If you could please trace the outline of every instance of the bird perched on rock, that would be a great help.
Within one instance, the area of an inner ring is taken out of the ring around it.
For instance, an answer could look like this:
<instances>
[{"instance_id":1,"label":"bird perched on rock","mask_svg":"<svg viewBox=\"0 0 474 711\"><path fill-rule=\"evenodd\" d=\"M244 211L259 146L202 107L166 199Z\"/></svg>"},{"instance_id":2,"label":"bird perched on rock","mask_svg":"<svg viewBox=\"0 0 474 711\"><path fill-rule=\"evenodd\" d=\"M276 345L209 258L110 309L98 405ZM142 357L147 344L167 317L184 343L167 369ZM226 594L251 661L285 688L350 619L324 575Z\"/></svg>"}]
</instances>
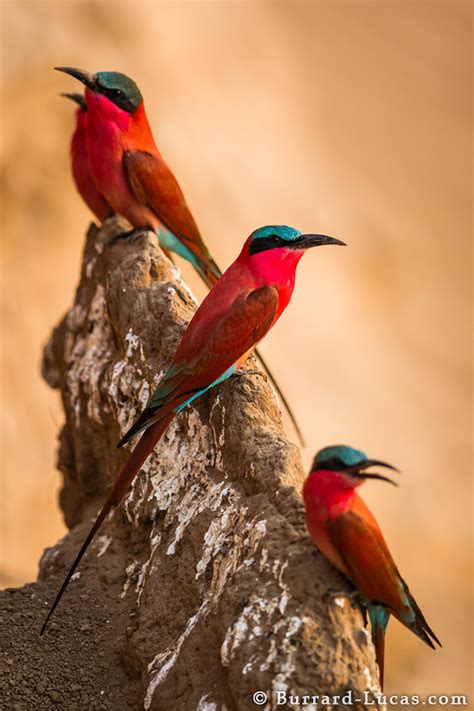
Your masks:
<instances>
[{"instance_id":1,"label":"bird perched on rock","mask_svg":"<svg viewBox=\"0 0 474 711\"><path fill-rule=\"evenodd\" d=\"M88 149L95 182L99 191L116 212L126 218L133 227L149 229L155 231L162 246L191 262L209 288L218 280L221 274L202 238L198 228L175 177L156 146L145 110L142 94L134 81L123 73L106 71L95 74L71 67L55 68L74 77L84 84L88 118Z\"/></svg>"},{"instance_id":2,"label":"bird perched on rock","mask_svg":"<svg viewBox=\"0 0 474 711\"><path fill-rule=\"evenodd\" d=\"M370 459L362 452L347 446L328 446L317 453L311 471L304 484L303 492L308 530L314 543L323 555L354 584L360 595L371 622L372 638L375 647L381 686L383 691L385 633L390 614L394 616L428 645L434 649L433 641L442 646L429 626L405 582L400 575L375 519L355 489L367 479L376 479L395 483L383 475L366 471L373 466L389 468L396 471L394 467L379 460Z\"/></svg>"},{"instance_id":3,"label":"bird perched on rock","mask_svg":"<svg viewBox=\"0 0 474 711\"><path fill-rule=\"evenodd\" d=\"M65 93L61 95L71 100L77 104L76 117L76 127L71 140L70 150L71 156L71 166L74 182L79 193L84 201L101 223L113 214L113 210L105 198L100 194L95 185L89 155L87 141L87 130L88 118L86 101L83 95L78 93Z\"/></svg>"},{"instance_id":4,"label":"bird perched on rock","mask_svg":"<svg viewBox=\"0 0 474 711\"><path fill-rule=\"evenodd\" d=\"M277 321L290 302L294 287L296 267L305 250L320 245L344 245L341 241L322 235L304 234L293 228L285 226L268 226L255 230L245 242L239 255L206 297L194 315L183 335L170 365L148 402L145 410L119 443L121 447L137 435L142 435L118 476L99 514L69 571L42 628L42 634L81 559L111 508L117 506L141 467L177 413L204 393L232 375Z\"/></svg>"},{"instance_id":5,"label":"bird perched on rock","mask_svg":"<svg viewBox=\"0 0 474 711\"><path fill-rule=\"evenodd\" d=\"M150 229L155 232L162 247L167 253L174 252L191 263L210 289L222 275L204 242L179 185L175 177L156 146L145 110L142 94L134 81L122 73L105 71L94 74L84 70L68 67L56 67L57 70L73 76L85 85L85 100L87 107L87 149L92 170L94 187L117 214L126 218L134 228ZM303 446L304 442L299 426L288 402L262 355L256 351L257 356L268 375L288 414Z\"/></svg>"}]
</instances>

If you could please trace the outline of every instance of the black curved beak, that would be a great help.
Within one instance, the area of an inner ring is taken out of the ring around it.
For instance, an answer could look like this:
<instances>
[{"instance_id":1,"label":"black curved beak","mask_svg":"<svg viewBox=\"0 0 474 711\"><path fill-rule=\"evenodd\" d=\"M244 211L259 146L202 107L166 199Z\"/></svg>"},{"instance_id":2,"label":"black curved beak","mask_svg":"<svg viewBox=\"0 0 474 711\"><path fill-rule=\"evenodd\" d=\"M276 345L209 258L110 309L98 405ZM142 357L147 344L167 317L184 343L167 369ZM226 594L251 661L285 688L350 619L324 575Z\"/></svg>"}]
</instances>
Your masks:
<instances>
[{"instance_id":1,"label":"black curved beak","mask_svg":"<svg viewBox=\"0 0 474 711\"><path fill-rule=\"evenodd\" d=\"M357 465L358 469L366 469L373 466L379 466L393 470L391 471L400 472L397 468L387 463L380 460L368 459L363 462Z\"/></svg>"},{"instance_id":2,"label":"black curved beak","mask_svg":"<svg viewBox=\"0 0 474 711\"><path fill-rule=\"evenodd\" d=\"M387 477L376 473L370 473L363 470L373 466L379 466L391 469L399 474L399 470L393 466L380 460L368 459L346 470L354 477L362 479L374 479L388 482L395 486L399 485Z\"/></svg>"},{"instance_id":3,"label":"black curved beak","mask_svg":"<svg viewBox=\"0 0 474 711\"><path fill-rule=\"evenodd\" d=\"M61 96L69 99L81 107L81 109L86 110L87 110L87 106L86 103L85 98L82 94L78 93L60 93Z\"/></svg>"},{"instance_id":4,"label":"black curved beak","mask_svg":"<svg viewBox=\"0 0 474 711\"><path fill-rule=\"evenodd\" d=\"M302 234L288 246L293 249L298 250L302 249L305 250L313 247L327 245L331 245L348 246L342 241L325 235L315 234Z\"/></svg>"},{"instance_id":5,"label":"black curved beak","mask_svg":"<svg viewBox=\"0 0 474 711\"><path fill-rule=\"evenodd\" d=\"M69 67L56 67L53 69L70 75L82 82L84 85L93 90L95 89L97 82L96 75L85 70Z\"/></svg>"},{"instance_id":6,"label":"black curved beak","mask_svg":"<svg viewBox=\"0 0 474 711\"><path fill-rule=\"evenodd\" d=\"M398 483L397 483L389 478L379 474L373 473L359 473L354 475L358 478L364 479L374 479L387 482L393 485L394 486L398 486Z\"/></svg>"}]
</instances>

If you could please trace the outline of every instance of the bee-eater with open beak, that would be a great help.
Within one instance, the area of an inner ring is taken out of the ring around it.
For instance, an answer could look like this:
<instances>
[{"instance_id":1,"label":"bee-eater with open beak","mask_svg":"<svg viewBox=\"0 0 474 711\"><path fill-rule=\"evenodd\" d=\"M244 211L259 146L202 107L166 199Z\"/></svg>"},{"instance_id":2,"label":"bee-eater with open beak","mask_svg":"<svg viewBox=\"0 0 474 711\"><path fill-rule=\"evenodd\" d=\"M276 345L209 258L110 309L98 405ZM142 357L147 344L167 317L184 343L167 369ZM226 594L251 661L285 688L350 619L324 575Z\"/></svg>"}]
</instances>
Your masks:
<instances>
[{"instance_id":1,"label":"bee-eater with open beak","mask_svg":"<svg viewBox=\"0 0 474 711\"><path fill-rule=\"evenodd\" d=\"M134 228L152 229L157 235L160 244L168 255L171 250L191 263L210 289L221 276L221 271L211 257L176 179L156 146L145 110L142 94L134 81L125 75L117 72L100 72L93 74L87 71L68 67L56 67L58 71L65 72L82 82L86 88L88 152L94 178L94 184L106 201L116 213L126 218ZM266 371L288 414L303 446L304 442L299 426L287 400L262 355L257 351L257 356Z\"/></svg>"},{"instance_id":2,"label":"bee-eater with open beak","mask_svg":"<svg viewBox=\"0 0 474 711\"><path fill-rule=\"evenodd\" d=\"M149 400L145 409L136 422L120 441L120 447L137 435L141 436L129 458L120 472L99 514L69 571L42 628L42 633L84 554L111 508L117 506L141 467L177 413L204 393L232 375L276 322L290 302L294 287L296 267L305 250L311 247L330 244L343 245L341 241L322 235L301 234L298 230L285 226L268 226L255 230L245 242L240 254L208 294L194 315L183 335L168 369Z\"/></svg>"},{"instance_id":3,"label":"bee-eater with open beak","mask_svg":"<svg viewBox=\"0 0 474 711\"><path fill-rule=\"evenodd\" d=\"M176 179L156 146L145 110L142 94L134 81L125 75L117 72L99 72L95 74L75 68L60 67L56 68L74 77L84 84L88 118L88 150L96 185L99 191L116 212L126 218L133 227L155 230L162 247L179 255L192 263L207 285L211 287L220 278L220 272L205 244Z\"/></svg>"},{"instance_id":4,"label":"bee-eater with open beak","mask_svg":"<svg viewBox=\"0 0 474 711\"><path fill-rule=\"evenodd\" d=\"M78 93L65 93L61 95L68 98L77 104L76 117L76 127L72 137L70 148L72 173L76 188L84 201L101 223L113 214L113 210L108 202L99 192L96 187L90 162L87 141L87 132L88 118L86 101L83 95Z\"/></svg>"},{"instance_id":5,"label":"bee-eater with open beak","mask_svg":"<svg viewBox=\"0 0 474 711\"><path fill-rule=\"evenodd\" d=\"M383 691L385 631L391 614L434 649L433 641L442 646L429 626L408 587L400 575L375 518L354 489L369 478L395 483L381 474L366 471L373 466L389 468L396 471L394 467L379 460L368 459L364 453L343 445L325 447L315 457L311 471L304 484L303 492L308 530L315 545L331 564L347 577L361 594L361 599L371 622L372 637L379 669L380 684Z\"/></svg>"}]
</instances>

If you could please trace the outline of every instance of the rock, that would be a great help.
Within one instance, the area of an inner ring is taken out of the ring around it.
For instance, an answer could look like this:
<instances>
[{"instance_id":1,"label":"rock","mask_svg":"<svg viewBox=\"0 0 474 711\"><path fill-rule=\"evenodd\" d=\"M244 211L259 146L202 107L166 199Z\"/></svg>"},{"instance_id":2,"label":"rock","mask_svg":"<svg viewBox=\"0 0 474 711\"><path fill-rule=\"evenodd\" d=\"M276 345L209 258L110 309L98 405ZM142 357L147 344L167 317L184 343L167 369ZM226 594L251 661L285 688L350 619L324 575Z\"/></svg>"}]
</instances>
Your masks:
<instances>
[{"instance_id":1,"label":"rock","mask_svg":"<svg viewBox=\"0 0 474 711\"><path fill-rule=\"evenodd\" d=\"M65 479L59 500L71 533L43 555L38 584L27 587L28 597L20 591L0 595L0 607L11 603L18 633L8 641L11 658L22 634L25 641L21 667L30 674L35 662L51 688L48 703L56 705L66 698L70 708L209 709L247 710L254 707L251 695L260 690L268 694L273 709L276 691L285 689L289 695L338 694L350 688L356 698L379 689L373 651L367 642L360 610L350 603L337 607L326 594L330 590L347 590L347 584L314 549L306 533L300 491L304 475L298 450L284 437L277 403L265 377L249 373L228 380L178 415L117 509L105 523L58 608L54 620L57 625L40 638L36 635L61 581L128 452L116 449L116 442L141 411L151 391L165 369L197 303L150 233L116 240L122 226L113 218L100 231L91 226L87 238L80 281L73 306L55 329L44 351L43 374L49 384L60 391L66 419L59 438L59 466ZM107 673L97 661L106 655Z\"/></svg>"}]
</instances>

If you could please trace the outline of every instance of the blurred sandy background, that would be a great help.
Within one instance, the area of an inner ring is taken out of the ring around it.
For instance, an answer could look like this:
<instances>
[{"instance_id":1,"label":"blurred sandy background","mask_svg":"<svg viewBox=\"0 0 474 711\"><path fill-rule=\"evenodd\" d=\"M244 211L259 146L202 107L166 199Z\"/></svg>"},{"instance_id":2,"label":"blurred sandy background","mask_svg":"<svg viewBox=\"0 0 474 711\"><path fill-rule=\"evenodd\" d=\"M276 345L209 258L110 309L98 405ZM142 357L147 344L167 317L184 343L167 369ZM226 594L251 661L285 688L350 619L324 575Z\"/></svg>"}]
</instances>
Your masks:
<instances>
[{"instance_id":1,"label":"blurred sandy background","mask_svg":"<svg viewBox=\"0 0 474 711\"><path fill-rule=\"evenodd\" d=\"M307 255L300 266L293 305L262 347L302 421L310 448L303 454L307 465L315 449L330 443L348 442L403 469L402 486L398 491L373 482L363 492L378 516L402 572L445 648L435 654L395 622L389 626L387 690L411 693L468 693L471 658L469 646L470 536L470 213L470 3L457 2L330 2L261 4L244 2L9 2L2 0L2 208L3 255L2 486L2 571L4 585L18 585L35 578L39 553L65 532L56 501L60 481L55 468L56 433L62 420L60 402L38 376L42 344L73 297L84 234L91 216L76 195L69 174L68 143L72 125L72 106L57 94L80 88L75 81L52 71L54 64L120 70L132 75L142 88L158 144L175 171L216 260L227 267L250 230L264 223L285 223L338 236L351 245L345 250L318 250ZM204 292L188 268L183 269L199 296Z\"/></svg>"}]
</instances>

